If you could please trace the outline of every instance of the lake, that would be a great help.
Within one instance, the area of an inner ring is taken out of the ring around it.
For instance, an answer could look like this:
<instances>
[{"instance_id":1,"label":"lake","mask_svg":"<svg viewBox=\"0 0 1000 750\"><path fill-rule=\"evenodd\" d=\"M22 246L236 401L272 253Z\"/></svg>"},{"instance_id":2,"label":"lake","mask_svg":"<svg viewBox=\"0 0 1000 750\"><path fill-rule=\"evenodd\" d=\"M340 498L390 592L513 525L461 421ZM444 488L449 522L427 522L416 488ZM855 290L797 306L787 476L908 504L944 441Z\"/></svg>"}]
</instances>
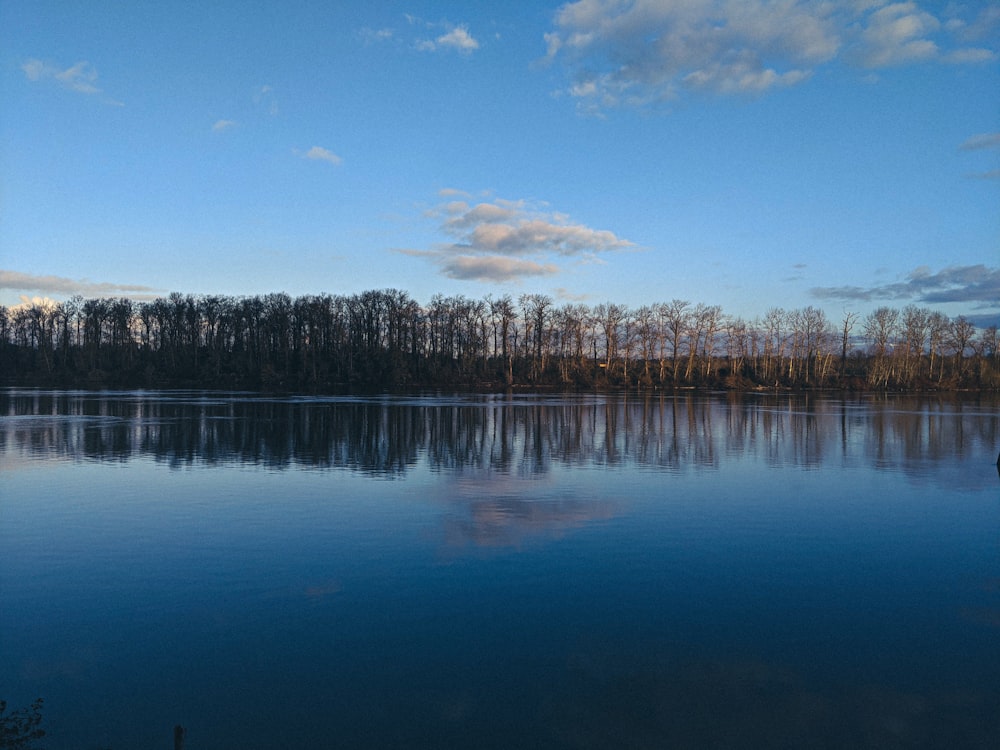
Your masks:
<instances>
[{"instance_id":1,"label":"lake","mask_svg":"<svg viewBox=\"0 0 1000 750\"><path fill-rule=\"evenodd\" d=\"M16 708L43 697L47 749L171 748L174 724L187 727L187 748L416 748L995 747L1000 728L1000 404L997 396L774 395L451 395L273 398L237 393L40 391L0 390L0 697Z\"/></svg>"}]
</instances>

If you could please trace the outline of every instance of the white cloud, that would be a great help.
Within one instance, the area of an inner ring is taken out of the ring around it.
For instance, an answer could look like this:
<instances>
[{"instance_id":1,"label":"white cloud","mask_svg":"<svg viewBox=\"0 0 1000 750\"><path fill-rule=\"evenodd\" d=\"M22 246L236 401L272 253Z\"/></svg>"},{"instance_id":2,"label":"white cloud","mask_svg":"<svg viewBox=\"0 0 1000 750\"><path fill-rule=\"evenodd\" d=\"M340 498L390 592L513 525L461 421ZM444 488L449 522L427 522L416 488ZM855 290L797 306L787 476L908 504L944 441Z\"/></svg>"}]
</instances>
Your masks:
<instances>
[{"instance_id":1,"label":"white cloud","mask_svg":"<svg viewBox=\"0 0 1000 750\"><path fill-rule=\"evenodd\" d=\"M46 295L52 294L69 296L77 294L85 296L109 296L126 295L135 297L135 293L145 294L158 291L156 288L138 285L126 285L109 282L95 282L85 279L73 279L51 275L40 276L8 270L0 270L0 289L28 292L36 292Z\"/></svg>"},{"instance_id":2,"label":"white cloud","mask_svg":"<svg viewBox=\"0 0 1000 750\"><path fill-rule=\"evenodd\" d=\"M543 219L519 218L510 223L479 223L465 237L473 248L508 255L528 253L555 253L561 255L573 255L622 249L632 244L617 238L611 231L596 230L580 225L559 225Z\"/></svg>"},{"instance_id":3,"label":"white cloud","mask_svg":"<svg viewBox=\"0 0 1000 750\"><path fill-rule=\"evenodd\" d=\"M452 202L440 207L439 213L443 219L441 230L457 240L450 248L462 252L472 251L479 254L522 255L555 254L567 256L582 255L621 250L634 247L633 243L619 238L612 232L570 223L568 217L531 205L526 201L495 200L470 206L464 202Z\"/></svg>"},{"instance_id":4,"label":"white cloud","mask_svg":"<svg viewBox=\"0 0 1000 750\"><path fill-rule=\"evenodd\" d=\"M562 269L551 260L558 257L570 257L582 262L590 261L598 254L634 249L635 245L607 230L600 230L572 222L568 216L547 209L544 205L522 200L513 201L496 198L474 204L467 202L468 193L449 189L441 192L444 198L463 198L446 202L427 212L427 216L439 222L439 231L451 240L429 251L401 251L413 256L426 258L437 264L445 275L454 278L502 282L530 276L542 276L556 274Z\"/></svg>"},{"instance_id":5,"label":"white cloud","mask_svg":"<svg viewBox=\"0 0 1000 750\"><path fill-rule=\"evenodd\" d=\"M89 95L96 95L103 94L103 90L97 86L98 72L89 62L83 61L78 62L68 68L63 69L58 66L31 57L20 66L28 81L39 82L50 79L68 90L78 93ZM105 103L121 106L121 102L103 96Z\"/></svg>"},{"instance_id":6,"label":"white cloud","mask_svg":"<svg viewBox=\"0 0 1000 750\"><path fill-rule=\"evenodd\" d=\"M338 165L342 164L342 158L334 153L320 146L313 146L301 156L306 159L324 161L334 165Z\"/></svg>"},{"instance_id":7,"label":"white cloud","mask_svg":"<svg viewBox=\"0 0 1000 750\"><path fill-rule=\"evenodd\" d=\"M96 71L88 62L79 62L69 68L55 73L54 77L62 84L68 88L79 93L92 94L100 93L101 89L96 86L98 76Z\"/></svg>"},{"instance_id":8,"label":"white cloud","mask_svg":"<svg viewBox=\"0 0 1000 750\"><path fill-rule=\"evenodd\" d=\"M758 92L804 80L811 66L834 57L841 43L824 6L809 7L799 3L770 3L724 0L693 0L683 3L651 2L622 3L615 0L583 0L563 6L556 14L557 30L545 36L550 60L561 56L577 74L570 93L608 106L671 99L686 87L725 92Z\"/></svg>"},{"instance_id":9,"label":"white cloud","mask_svg":"<svg viewBox=\"0 0 1000 750\"><path fill-rule=\"evenodd\" d=\"M479 43L470 34L466 26L457 26L441 36L437 37L436 42L437 46L447 48L455 49L461 53L468 54L479 48Z\"/></svg>"},{"instance_id":10,"label":"white cloud","mask_svg":"<svg viewBox=\"0 0 1000 750\"><path fill-rule=\"evenodd\" d=\"M997 24L996 14L983 11L967 22L961 15L975 13L962 6L950 5L940 12L952 14L945 21L913 2L888 3L883 0L683 0L580 0L565 4L556 11L553 30L544 35L548 61L562 61L572 78L565 91L590 111L625 105L642 105L674 99L691 89L726 94L760 94L806 81L817 67L841 59L870 69L929 61L971 63L996 59L996 52L986 47L964 47L970 38L996 39L981 31Z\"/></svg>"},{"instance_id":11,"label":"white cloud","mask_svg":"<svg viewBox=\"0 0 1000 750\"><path fill-rule=\"evenodd\" d=\"M710 89L722 93L759 93L778 86L789 86L800 82L809 76L809 71L792 70L779 74L773 68L761 69L753 61L748 60L743 62L733 62L725 64L714 63L704 69L690 73L683 79L684 83L694 88Z\"/></svg>"},{"instance_id":12,"label":"white cloud","mask_svg":"<svg viewBox=\"0 0 1000 750\"><path fill-rule=\"evenodd\" d=\"M47 76L53 75L56 70L37 59L28 59L21 67L29 81L38 81Z\"/></svg>"},{"instance_id":13,"label":"white cloud","mask_svg":"<svg viewBox=\"0 0 1000 750\"><path fill-rule=\"evenodd\" d=\"M34 308L38 308L49 312L53 311L58 307L59 303L48 297L31 296L23 295L19 295L20 302L8 308L10 312L15 313L19 311Z\"/></svg>"},{"instance_id":14,"label":"white cloud","mask_svg":"<svg viewBox=\"0 0 1000 750\"><path fill-rule=\"evenodd\" d=\"M867 20L867 27L861 32L859 55L863 66L874 68L932 59L938 57L939 51L937 44L927 37L940 29L940 22L929 13L919 10L914 2L903 2L890 4L872 13Z\"/></svg>"},{"instance_id":15,"label":"white cloud","mask_svg":"<svg viewBox=\"0 0 1000 750\"><path fill-rule=\"evenodd\" d=\"M405 18L409 26L420 27L426 31L436 35L430 38L426 37L419 37L411 42L413 49L423 52L432 52L446 50L456 51L463 55L469 55L480 47L479 41L473 37L467 24L452 24L447 21L435 22L429 22L411 14L405 14Z\"/></svg>"},{"instance_id":16,"label":"white cloud","mask_svg":"<svg viewBox=\"0 0 1000 750\"><path fill-rule=\"evenodd\" d=\"M446 227L452 230L476 226L483 223L496 222L516 219L516 207L508 205L481 203L470 209L465 202L454 202L448 204L444 207L447 213L454 215L445 222Z\"/></svg>"},{"instance_id":17,"label":"white cloud","mask_svg":"<svg viewBox=\"0 0 1000 750\"><path fill-rule=\"evenodd\" d=\"M236 121L225 119L220 119L213 124L212 128L213 132L221 132L227 130L236 126L237 125Z\"/></svg>"}]
</instances>

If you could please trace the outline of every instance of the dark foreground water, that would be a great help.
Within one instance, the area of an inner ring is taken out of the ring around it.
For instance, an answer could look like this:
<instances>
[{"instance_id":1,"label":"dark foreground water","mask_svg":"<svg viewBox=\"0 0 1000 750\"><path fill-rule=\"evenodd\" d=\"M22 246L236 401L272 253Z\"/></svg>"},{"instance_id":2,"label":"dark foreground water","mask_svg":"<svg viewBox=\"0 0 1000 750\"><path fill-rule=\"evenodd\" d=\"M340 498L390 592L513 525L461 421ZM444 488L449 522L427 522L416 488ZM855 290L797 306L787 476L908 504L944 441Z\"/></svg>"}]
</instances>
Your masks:
<instances>
[{"instance_id":1,"label":"dark foreground water","mask_svg":"<svg viewBox=\"0 0 1000 750\"><path fill-rule=\"evenodd\" d=\"M412 748L997 747L1000 720L1000 401L984 398L741 396L659 398L474 396L358 399L267 399L238 394L37 392L0 390L0 697L17 707L43 696L47 750L171 748L174 724L187 727L186 750L240 748Z\"/></svg>"}]
</instances>

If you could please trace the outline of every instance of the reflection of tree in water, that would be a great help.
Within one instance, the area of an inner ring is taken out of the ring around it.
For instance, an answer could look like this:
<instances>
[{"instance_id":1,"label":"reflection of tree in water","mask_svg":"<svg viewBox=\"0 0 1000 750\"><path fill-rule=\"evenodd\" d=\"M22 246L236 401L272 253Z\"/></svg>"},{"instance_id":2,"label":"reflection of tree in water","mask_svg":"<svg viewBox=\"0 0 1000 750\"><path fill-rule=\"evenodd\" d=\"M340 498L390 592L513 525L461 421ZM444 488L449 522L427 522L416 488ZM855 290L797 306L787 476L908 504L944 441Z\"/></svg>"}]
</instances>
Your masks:
<instances>
[{"instance_id":1,"label":"reflection of tree in water","mask_svg":"<svg viewBox=\"0 0 1000 750\"><path fill-rule=\"evenodd\" d=\"M483 468L527 476L547 474L553 466L643 466L677 473L718 468L724 461L748 458L778 467L863 466L890 467L919 477L929 464L956 463L975 445L995 446L1000 440L1000 422L995 397L856 396L840 399L807 395L650 396L558 398L473 397L449 399L298 399L198 393L108 393L7 391L0 394L0 448L7 452L109 461L148 456L171 465L243 463L269 467L346 468L382 476L402 475L423 460L435 472Z\"/></svg>"}]
</instances>

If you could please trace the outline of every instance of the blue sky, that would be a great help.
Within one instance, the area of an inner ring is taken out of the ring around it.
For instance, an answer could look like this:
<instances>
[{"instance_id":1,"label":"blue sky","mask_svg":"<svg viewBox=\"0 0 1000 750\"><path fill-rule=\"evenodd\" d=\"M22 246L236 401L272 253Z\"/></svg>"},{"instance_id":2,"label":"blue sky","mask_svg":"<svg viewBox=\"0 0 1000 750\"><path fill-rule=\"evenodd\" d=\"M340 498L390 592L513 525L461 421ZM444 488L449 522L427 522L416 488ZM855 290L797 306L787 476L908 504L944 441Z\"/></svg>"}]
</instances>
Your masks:
<instances>
[{"instance_id":1,"label":"blue sky","mask_svg":"<svg viewBox=\"0 0 1000 750\"><path fill-rule=\"evenodd\" d=\"M129 296L138 299L167 294L350 293L379 288L402 288L423 304L432 296L543 293L560 302L647 304L676 298L721 305L725 312L750 318L774 307L820 306L836 321L845 312L914 303L987 323L1000 322L1000 3L758 0L583 0L564 4L475 2L97 3L4 1L0 11L0 304L15 305L22 297Z\"/></svg>"}]
</instances>

